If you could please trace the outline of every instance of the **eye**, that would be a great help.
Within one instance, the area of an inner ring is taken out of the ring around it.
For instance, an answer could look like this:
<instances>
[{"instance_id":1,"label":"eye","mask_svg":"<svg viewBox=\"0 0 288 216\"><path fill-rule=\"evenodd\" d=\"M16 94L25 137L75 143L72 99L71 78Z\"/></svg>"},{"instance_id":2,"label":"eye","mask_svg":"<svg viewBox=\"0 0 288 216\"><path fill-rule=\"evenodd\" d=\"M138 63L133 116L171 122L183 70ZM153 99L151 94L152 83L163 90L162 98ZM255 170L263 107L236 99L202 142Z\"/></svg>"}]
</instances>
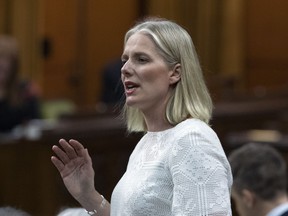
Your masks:
<instances>
[{"instance_id":1,"label":"eye","mask_svg":"<svg viewBox=\"0 0 288 216\"><path fill-rule=\"evenodd\" d=\"M148 58L143 56L139 56L137 59L137 61L141 63L145 63L149 61L149 59Z\"/></svg>"}]
</instances>

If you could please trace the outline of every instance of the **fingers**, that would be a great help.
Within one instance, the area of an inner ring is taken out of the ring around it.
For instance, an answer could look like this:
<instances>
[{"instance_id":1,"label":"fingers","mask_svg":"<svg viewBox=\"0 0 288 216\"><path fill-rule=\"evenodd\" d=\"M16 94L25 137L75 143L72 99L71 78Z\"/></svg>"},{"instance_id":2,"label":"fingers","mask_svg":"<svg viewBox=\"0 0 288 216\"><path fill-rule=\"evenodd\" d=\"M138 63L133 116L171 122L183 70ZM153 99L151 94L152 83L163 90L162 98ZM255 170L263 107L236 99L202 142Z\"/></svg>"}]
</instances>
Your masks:
<instances>
[{"instance_id":1,"label":"fingers","mask_svg":"<svg viewBox=\"0 0 288 216\"><path fill-rule=\"evenodd\" d=\"M51 157L51 160L54 165L58 170L63 178L70 172L74 170L78 167L85 165L93 167L92 166L92 161L87 149L83 147L81 143L76 140L69 140L69 142L63 139L60 139L59 142L60 146L54 145L52 148L52 150L55 154L56 155Z\"/></svg>"},{"instance_id":2,"label":"fingers","mask_svg":"<svg viewBox=\"0 0 288 216\"><path fill-rule=\"evenodd\" d=\"M73 147L75 150L78 156L82 157L84 158L86 162L91 163L92 163L91 157L90 156L88 152L88 149L84 148L82 144L76 140L71 139L69 142Z\"/></svg>"},{"instance_id":3,"label":"fingers","mask_svg":"<svg viewBox=\"0 0 288 216\"><path fill-rule=\"evenodd\" d=\"M77 154L73 146L65 140L64 139L60 139L59 142L59 143L65 152L69 159L73 159L77 157Z\"/></svg>"},{"instance_id":4,"label":"fingers","mask_svg":"<svg viewBox=\"0 0 288 216\"><path fill-rule=\"evenodd\" d=\"M87 153L86 153L84 148L83 145L76 140L72 140L72 138L68 143L65 139L61 139L60 138L59 143L62 148L59 147L55 145L52 148L52 149L58 158L59 159L61 160L64 165L68 163L72 160L80 156L80 157L84 157L87 158ZM55 161L56 160L52 161L55 162Z\"/></svg>"},{"instance_id":5,"label":"fingers","mask_svg":"<svg viewBox=\"0 0 288 216\"><path fill-rule=\"evenodd\" d=\"M85 150L84 152L85 149L81 143L76 140L72 139L69 141L69 142L72 147L73 147L75 151L78 156L83 156L81 157L85 156L84 154Z\"/></svg>"},{"instance_id":6,"label":"fingers","mask_svg":"<svg viewBox=\"0 0 288 216\"><path fill-rule=\"evenodd\" d=\"M52 156L51 159L52 162L59 172L62 173L60 172L64 169L64 165L63 162L56 157L54 156Z\"/></svg>"},{"instance_id":7,"label":"fingers","mask_svg":"<svg viewBox=\"0 0 288 216\"><path fill-rule=\"evenodd\" d=\"M61 163L67 164L70 160L67 154L59 147L55 145L52 147L53 152L57 155L56 156L63 162Z\"/></svg>"}]
</instances>

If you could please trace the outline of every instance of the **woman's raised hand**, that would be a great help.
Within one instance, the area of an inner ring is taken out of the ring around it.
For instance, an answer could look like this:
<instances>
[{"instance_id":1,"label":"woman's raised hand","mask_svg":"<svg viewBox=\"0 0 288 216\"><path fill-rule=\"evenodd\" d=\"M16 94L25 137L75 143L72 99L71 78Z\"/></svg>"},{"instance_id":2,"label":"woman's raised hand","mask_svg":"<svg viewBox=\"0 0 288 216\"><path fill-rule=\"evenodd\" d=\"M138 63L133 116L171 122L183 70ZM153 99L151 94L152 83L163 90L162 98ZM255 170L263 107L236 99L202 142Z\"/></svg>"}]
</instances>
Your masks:
<instances>
[{"instance_id":1,"label":"woman's raised hand","mask_svg":"<svg viewBox=\"0 0 288 216\"><path fill-rule=\"evenodd\" d=\"M88 150L84 148L82 144L75 140L69 140L69 142L63 139L59 140L60 147L56 145L53 146L52 149L56 155L51 157L51 160L59 172L67 189L74 198L80 202L85 200L87 198L84 196L89 196L89 194L93 194L95 192L94 181L94 171L92 166L92 162L91 158L88 153Z\"/></svg>"}]
</instances>

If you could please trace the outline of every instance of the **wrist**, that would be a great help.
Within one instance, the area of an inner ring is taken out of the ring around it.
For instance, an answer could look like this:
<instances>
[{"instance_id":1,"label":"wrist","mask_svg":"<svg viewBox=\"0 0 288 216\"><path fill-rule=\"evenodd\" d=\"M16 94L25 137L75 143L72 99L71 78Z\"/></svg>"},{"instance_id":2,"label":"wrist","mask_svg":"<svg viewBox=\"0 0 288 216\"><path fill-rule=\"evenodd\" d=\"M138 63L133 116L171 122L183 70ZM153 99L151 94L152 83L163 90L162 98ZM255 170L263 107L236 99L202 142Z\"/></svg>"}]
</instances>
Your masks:
<instances>
[{"instance_id":1,"label":"wrist","mask_svg":"<svg viewBox=\"0 0 288 216\"><path fill-rule=\"evenodd\" d=\"M104 209L105 206L107 201L106 200L103 195L101 195L99 196L103 199L102 200L99 207L97 209L95 208L92 210L87 210L86 208L86 213L89 215L94 215L98 213L99 212Z\"/></svg>"},{"instance_id":2,"label":"wrist","mask_svg":"<svg viewBox=\"0 0 288 216\"><path fill-rule=\"evenodd\" d=\"M88 211L93 211L94 209L97 210L102 204L103 206L103 202L106 202L106 199L95 190L82 196L77 199L78 201L81 205L84 208Z\"/></svg>"}]
</instances>

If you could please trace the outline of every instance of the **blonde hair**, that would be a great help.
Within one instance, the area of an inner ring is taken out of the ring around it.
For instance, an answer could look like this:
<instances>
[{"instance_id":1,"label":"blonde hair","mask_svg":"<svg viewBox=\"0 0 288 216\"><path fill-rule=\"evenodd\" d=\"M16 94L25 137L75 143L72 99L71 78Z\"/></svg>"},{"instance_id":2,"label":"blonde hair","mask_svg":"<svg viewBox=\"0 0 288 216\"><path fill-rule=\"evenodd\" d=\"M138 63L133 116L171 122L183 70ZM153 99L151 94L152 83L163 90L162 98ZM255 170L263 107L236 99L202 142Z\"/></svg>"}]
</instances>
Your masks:
<instances>
[{"instance_id":1,"label":"blonde hair","mask_svg":"<svg viewBox=\"0 0 288 216\"><path fill-rule=\"evenodd\" d=\"M191 38L187 31L177 24L171 21L162 19L152 19L150 18L136 25L127 32L124 39L124 45L131 36L137 32L140 32L148 36L155 44L159 53L166 62L169 67L172 67L179 63L181 66L181 78L174 88L172 95L167 103L165 116L168 122L172 125L176 125L184 120L188 118L196 118L208 123L211 117L212 109L212 101L204 80L202 72L198 58ZM125 105L123 111L124 117L126 121L128 132L147 131L147 127L144 118L143 114L139 109L131 107Z\"/></svg>"}]
</instances>

